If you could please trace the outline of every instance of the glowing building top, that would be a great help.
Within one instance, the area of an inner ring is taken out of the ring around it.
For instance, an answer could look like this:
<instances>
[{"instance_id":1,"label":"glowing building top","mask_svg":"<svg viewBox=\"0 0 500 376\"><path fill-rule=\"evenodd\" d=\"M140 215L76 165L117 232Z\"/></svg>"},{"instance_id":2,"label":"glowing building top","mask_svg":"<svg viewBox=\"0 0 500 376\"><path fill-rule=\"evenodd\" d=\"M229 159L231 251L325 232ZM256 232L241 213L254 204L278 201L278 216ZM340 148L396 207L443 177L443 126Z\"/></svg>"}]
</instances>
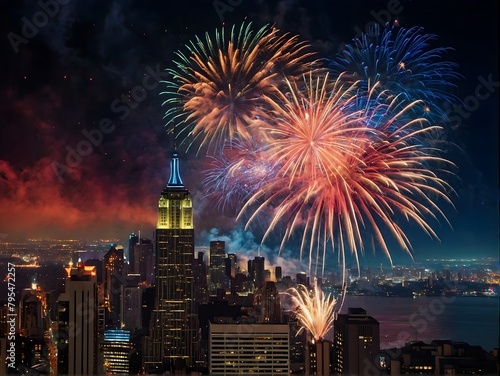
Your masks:
<instances>
[{"instance_id":1,"label":"glowing building top","mask_svg":"<svg viewBox=\"0 0 500 376\"><path fill-rule=\"evenodd\" d=\"M73 263L71 261L65 269L67 273L67 278L76 281L89 281L96 277L96 266L86 266L80 259L76 267L73 267Z\"/></svg>"},{"instance_id":2,"label":"glowing building top","mask_svg":"<svg viewBox=\"0 0 500 376\"><path fill-rule=\"evenodd\" d=\"M172 157L170 163L170 176L167 185L167 187L172 188L176 187L183 188L184 186L180 175L179 162L179 156L178 154L175 150L172 154Z\"/></svg>"},{"instance_id":3,"label":"glowing building top","mask_svg":"<svg viewBox=\"0 0 500 376\"><path fill-rule=\"evenodd\" d=\"M189 191L185 188L180 175L178 152L174 149L170 164L170 176L167 184L161 194L158 207L159 211L157 229L193 229L193 213L191 197Z\"/></svg>"}]
</instances>

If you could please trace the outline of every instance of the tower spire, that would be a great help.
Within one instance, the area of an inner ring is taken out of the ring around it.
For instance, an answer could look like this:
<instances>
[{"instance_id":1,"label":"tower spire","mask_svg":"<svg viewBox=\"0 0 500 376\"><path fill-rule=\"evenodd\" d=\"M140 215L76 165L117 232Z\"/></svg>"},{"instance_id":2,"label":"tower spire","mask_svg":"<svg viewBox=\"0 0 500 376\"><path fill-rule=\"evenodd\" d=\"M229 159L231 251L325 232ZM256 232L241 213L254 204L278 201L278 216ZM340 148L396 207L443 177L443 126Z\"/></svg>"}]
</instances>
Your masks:
<instances>
[{"instance_id":1,"label":"tower spire","mask_svg":"<svg viewBox=\"0 0 500 376\"><path fill-rule=\"evenodd\" d=\"M184 187L184 185L180 175L179 162L179 156L177 152L178 151L174 151L171 156L170 167L170 176L167 185L167 187Z\"/></svg>"},{"instance_id":2,"label":"tower spire","mask_svg":"<svg viewBox=\"0 0 500 376\"><path fill-rule=\"evenodd\" d=\"M193 209L193 204L189 190L185 188L180 175L179 158L174 133L174 145L170 163L170 173L167 185L162 191L158 203L158 219L155 235L155 275L156 283L154 308L151 313L149 335L144 347L148 349L144 357L144 364L146 368L152 367L165 371L180 360L188 367L192 366L197 358L197 336L198 332L196 316L196 308L193 293L194 220Z\"/></svg>"},{"instance_id":3,"label":"tower spire","mask_svg":"<svg viewBox=\"0 0 500 376\"><path fill-rule=\"evenodd\" d=\"M170 176L166 187L184 187L184 185L180 175L179 160L179 156L177 150L176 135L175 128L174 124L173 130L174 151L171 156L170 167Z\"/></svg>"}]
</instances>

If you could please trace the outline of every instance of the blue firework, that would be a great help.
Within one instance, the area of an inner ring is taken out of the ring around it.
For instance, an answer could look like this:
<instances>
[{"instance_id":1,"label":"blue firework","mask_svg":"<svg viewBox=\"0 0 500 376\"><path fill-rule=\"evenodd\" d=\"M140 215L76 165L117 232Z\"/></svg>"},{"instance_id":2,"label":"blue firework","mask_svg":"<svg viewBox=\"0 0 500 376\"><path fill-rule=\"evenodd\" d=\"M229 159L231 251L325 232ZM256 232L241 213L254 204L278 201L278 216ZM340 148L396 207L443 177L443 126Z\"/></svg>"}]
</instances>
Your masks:
<instances>
[{"instance_id":1,"label":"blue firework","mask_svg":"<svg viewBox=\"0 0 500 376\"><path fill-rule=\"evenodd\" d=\"M240 210L243 204L265 183L267 179L276 174L276 165L273 163L265 145L260 145L253 140L243 141L234 138L231 143L227 142L221 153L216 157L209 157L210 161L209 165L205 169L204 178L202 182L205 189L206 196L212 200L217 206L223 210L226 208Z\"/></svg>"},{"instance_id":2,"label":"blue firework","mask_svg":"<svg viewBox=\"0 0 500 376\"><path fill-rule=\"evenodd\" d=\"M435 35L425 33L421 27L404 28L387 24L384 28L376 23L369 31L354 39L352 43L345 46L329 64L329 68L336 74L341 74L359 82L361 89L366 96L370 93L374 85L378 85L380 90L398 97L399 101L409 103L420 100L422 104L414 107L414 115L442 123L446 119L445 108L457 102L455 81L461 76L455 72L457 65L442 58L452 49L443 47L432 47L431 43L436 39Z\"/></svg>"}]
</instances>

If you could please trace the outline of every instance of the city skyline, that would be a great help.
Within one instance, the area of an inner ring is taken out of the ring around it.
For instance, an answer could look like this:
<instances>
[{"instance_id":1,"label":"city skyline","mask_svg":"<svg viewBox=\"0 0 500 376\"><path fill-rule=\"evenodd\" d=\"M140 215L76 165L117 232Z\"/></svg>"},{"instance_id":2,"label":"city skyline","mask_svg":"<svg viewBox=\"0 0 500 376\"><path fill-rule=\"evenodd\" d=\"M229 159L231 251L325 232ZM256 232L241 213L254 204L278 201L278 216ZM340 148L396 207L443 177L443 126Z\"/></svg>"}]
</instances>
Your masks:
<instances>
[{"instance_id":1,"label":"city skyline","mask_svg":"<svg viewBox=\"0 0 500 376\"><path fill-rule=\"evenodd\" d=\"M362 271L362 277L358 279L356 269L351 270L346 299L341 312L345 312L350 307L364 307L381 323L380 339L381 348L388 349L394 346L403 346L408 340L429 342L435 339L466 342L474 346L480 345L487 350L497 346L498 314L498 274L495 270L493 260L488 263L478 263L467 266L460 263L454 263L433 267L412 265L390 269L374 268ZM56 269L62 270L62 275L67 275L63 268L64 263L51 261L40 254L39 267L24 268L22 262L16 263L16 273L19 280L18 288L25 294L24 283L34 279L26 276L37 274L36 282L52 294L55 280L59 279L62 286L62 279L53 277L60 274ZM282 298L285 290L296 283L312 283L312 279L306 278L304 273L277 279L270 273L266 273L266 280L278 288ZM325 291L336 291L340 283L340 276L338 272L322 279L321 283ZM103 267L94 266L88 267L98 271L97 280L107 280L104 270L110 262L102 260ZM240 299L247 294L237 297L230 293L222 297L218 294L211 299ZM133 287L133 282L126 277L117 280ZM460 324L480 320L481 325L473 326ZM100 265L96 262L98 257L94 254L92 265ZM237 292L243 286L237 281ZM291 308L284 304L283 309L287 311ZM257 286L257 273L253 282ZM108 254L116 250L112 246ZM248 277L252 273L249 264ZM130 278L140 276L131 273ZM264 292L262 301L266 301ZM120 312L124 312L122 303ZM231 308L239 310L237 305Z\"/></svg>"},{"instance_id":2,"label":"city skyline","mask_svg":"<svg viewBox=\"0 0 500 376\"><path fill-rule=\"evenodd\" d=\"M497 185L498 157L498 110L494 108L498 95L497 56L487 51L497 48L495 27L499 25L494 6L482 4L467 12L472 2L461 3L450 17L443 17L444 6L433 8L425 2L378 3L356 11L344 4L338 5L347 18L341 21L330 8L321 10L321 3L300 4L309 18L294 22L293 2L282 1L277 3L244 2L239 5L218 8L211 2L194 2L191 10L188 5L169 6L170 13L157 2L150 10L138 5L113 4L107 7L91 4L96 15L88 14L79 3L61 5L33 37L17 45L6 37L1 47L9 53L2 66L10 75L2 85L5 99L1 107L11 127L2 128L0 147L0 236L14 238L20 235L75 238L116 237L125 240L131 231L152 234L156 219L155 204L168 176L168 159L174 145L163 128L163 108L158 94L163 88L156 80L165 78L164 69L172 67L173 53L196 35L221 27L221 15L227 24L239 24L246 19L258 25L270 23L309 42L324 56L332 59L340 43L347 43L370 22L376 22L381 17L391 17L404 27L423 26L425 31L437 35L436 45L455 49L446 57L460 65L457 70L464 78L459 80L457 96L473 107L475 111L452 110L460 123L450 140L462 149L450 148L448 158L459 166L455 186L458 196L453 198L457 210L445 208L453 230L444 223L435 227L442 243L430 239L420 231L408 230L417 260L434 255L468 255L473 252L483 256L496 257L498 250L498 194ZM195 213L197 245L208 245L210 240L226 240L228 253L245 249L250 255L258 251L260 229L245 234L233 217L214 209L204 199L199 180L199 173L207 159L183 149L180 153L183 176L199 209ZM10 5L14 16L5 26L4 36L12 32L23 36L23 16L29 19L41 9ZM91 151L68 157L82 141L92 142ZM276 241L271 240L260 249L265 255L276 254ZM452 18L470 25L466 34L452 22ZM298 247L289 246L283 254L298 258ZM432 9L439 21L422 17L426 9ZM164 10L165 20L151 13ZM396 255L408 259L404 252L394 248ZM378 249L375 257L388 261ZM26 135L19 143L19 132ZM483 99L475 99L480 91Z\"/></svg>"}]
</instances>

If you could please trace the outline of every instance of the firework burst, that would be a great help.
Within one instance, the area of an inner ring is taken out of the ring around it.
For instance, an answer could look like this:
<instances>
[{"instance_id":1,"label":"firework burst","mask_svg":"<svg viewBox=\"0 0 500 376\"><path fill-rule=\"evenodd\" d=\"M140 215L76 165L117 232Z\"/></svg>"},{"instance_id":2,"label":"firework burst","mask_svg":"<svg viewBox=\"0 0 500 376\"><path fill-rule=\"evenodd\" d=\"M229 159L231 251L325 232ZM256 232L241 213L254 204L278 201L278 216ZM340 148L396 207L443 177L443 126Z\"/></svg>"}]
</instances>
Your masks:
<instances>
[{"instance_id":1,"label":"firework burst","mask_svg":"<svg viewBox=\"0 0 500 376\"><path fill-rule=\"evenodd\" d=\"M295 288L288 289L286 293L291 297L292 302L296 316L301 326L297 334L298 335L301 331L306 330L316 341L324 339L332 328L335 318L335 308L337 301L331 294L325 295L315 280L313 291L309 291L307 287L303 285L299 285Z\"/></svg>"},{"instance_id":2,"label":"firework burst","mask_svg":"<svg viewBox=\"0 0 500 376\"><path fill-rule=\"evenodd\" d=\"M273 158L275 175L264 182L243 207L240 215L251 208L251 215L247 223L247 228L259 214L271 210L274 214L262 241L280 225L286 228L281 246L300 230L302 234L301 252L309 247L309 268L311 273L313 260L324 268L327 247L336 245L343 265L345 261L345 249L350 250L359 261L359 252L364 251L364 239L369 233L392 262L386 239L388 233L411 256L411 243L400 226L400 221L412 221L432 237L438 238L426 218L447 218L435 202L439 197L450 203L451 186L429 166L442 164L445 172L452 164L437 155L438 151L415 141L439 129L430 125L423 119L406 120L405 114L418 102L408 106L393 115L394 103L373 105L363 111L352 111L355 87L344 87L339 80L331 86L328 77L316 78L311 73L302 86L289 81L288 92L275 99L268 99L278 124L274 127L264 126L266 132L275 139L269 144L268 155ZM371 114L377 114L378 128L369 127ZM381 116L383 107L386 114Z\"/></svg>"},{"instance_id":3,"label":"firework burst","mask_svg":"<svg viewBox=\"0 0 500 376\"><path fill-rule=\"evenodd\" d=\"M188 53L177 52L176 68L170 71L172 78L167 84L166 118L180 124L178 136L189 145L215 152L203 182L208 196L215 199L222 208L229 204L238 210L238 219L245 218L246 228L263 219L266 223L262 243L276 230L283 229L281 248L295 236L300 236L300 255L309 254L309 273L324 273L327 248L337 249L344 272L346 252L351 252L358 261L367 241L378 245L392 262L388 244L390 238L411 255L411 244L401 225L410 221L433 238L437 236L428 220L448 220L437 203L442 200L450 204L453 190L443 177L454 165L440 156L440 149L429 146L442 129L425 120L446 119L441 104L455 101L452 81L458 77L454 70L455 64L440 60L447 48L429 48L434 36L423 33L421 28L409 29L377 26L346 48L333 64L334 80L310 60L309 45L267 26L254 33L250 24L217 31L214 37L197 38L187 45Z\"/></svg>"},{"instance_id":4,"label":"firework burst","mask_svg":"<svg viewBox=\"0 0 500 376\"><path fill-rule=\"evenodd\" d=\"M282 33L274 27L264 27L256 32L252 31L251 24L244 24L238 29L234 26L228 35L227 30L216 31L214 38L207 33L204 41L198 37L187 45L188 53L178 52L177 69L169 70L174 79L167 82L168 89L164 94L169 95L164 105L170 106L165 115L173 122L181 121L184 125L180 129L179 136L185 140L189 137L192 144L195 140L199 141L199 148L205 147L209 150L213 149L218 152L235 138L246 142L258 137L258 134L252 134L248 126L268 117L263 96L278 89L283 74L291 77L298 76L312 68L312 62L308 62L313 53L307 52L309 45L299 41L297 37Z\"/></svg>"},{"instance_id":5,"label":"firework burst","mask_svg":"<svg viewBox=\"0 0 500 376\"><path fill-rule=\"evenodd\" d=\"M435 39L434 35L424 33L422 28L416 27L408 29L387 24L384 28L376 23L368 32L353 40L353 44L347 45L331 63L332 70L338 74L350 74L353 79L361 82L365 93L369 91L374 84L379 83L380 88L391 94L397 95L408 103L418 100L423 101L418 105L414 106L412 111L418 116L441 121L446 119L443 105L457 103L457 98L453 93L456 86L452 83L460 76L455 72L456 64L441 59L451 49L447 48L431 48L430 44Z\"/></svg>"}]
</instances>

